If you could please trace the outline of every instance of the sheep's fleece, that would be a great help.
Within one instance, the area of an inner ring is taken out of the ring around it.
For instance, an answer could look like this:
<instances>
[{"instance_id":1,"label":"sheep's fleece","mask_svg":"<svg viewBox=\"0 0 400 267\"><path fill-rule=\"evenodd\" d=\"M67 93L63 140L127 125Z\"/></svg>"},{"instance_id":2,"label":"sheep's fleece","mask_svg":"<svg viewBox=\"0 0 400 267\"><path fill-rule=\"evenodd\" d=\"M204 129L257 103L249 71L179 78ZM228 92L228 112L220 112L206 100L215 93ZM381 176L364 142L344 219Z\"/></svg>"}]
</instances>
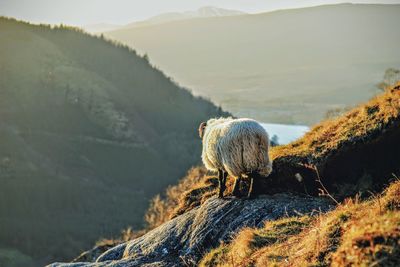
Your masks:
<instances>
[{"instance_id":1,"label":"sheep's fleece","mask_svg":"<svg viewBox=\"0 0 400 267\"><path fill-rule=\"evenodd\" d=\"M269 146L269 138L267 133L263 127L255 120L249 119L218 118L208 120L204 133L202 141L203 141L202 160L208 170L218 171L218 169L225 170L230 175L234 177L239 177L254 171L258 172L261 176L268 176L272 170L272 163L269 158L268 152Z\"/></svg>"}]
</instances>

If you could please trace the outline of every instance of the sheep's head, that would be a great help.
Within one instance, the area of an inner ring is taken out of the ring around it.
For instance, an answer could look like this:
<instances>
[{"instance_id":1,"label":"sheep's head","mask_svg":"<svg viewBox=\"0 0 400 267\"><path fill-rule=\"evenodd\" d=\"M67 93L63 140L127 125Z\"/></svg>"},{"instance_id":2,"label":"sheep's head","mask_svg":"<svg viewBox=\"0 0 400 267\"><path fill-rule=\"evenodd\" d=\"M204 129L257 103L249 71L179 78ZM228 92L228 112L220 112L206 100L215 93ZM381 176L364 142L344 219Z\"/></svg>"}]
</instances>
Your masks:
<instances>
[{"instance_id":1,"label":"sheep's head","mask_svg":"<svg viewBox=\"0 0 400 267\"><path fill-rule=\"evenodd\" d=\"M205 129L207 125L207 122L202 122L199 127L198 132L199 132L199 136L202 140L204 133Z\"/></svg>"}]
</instances>

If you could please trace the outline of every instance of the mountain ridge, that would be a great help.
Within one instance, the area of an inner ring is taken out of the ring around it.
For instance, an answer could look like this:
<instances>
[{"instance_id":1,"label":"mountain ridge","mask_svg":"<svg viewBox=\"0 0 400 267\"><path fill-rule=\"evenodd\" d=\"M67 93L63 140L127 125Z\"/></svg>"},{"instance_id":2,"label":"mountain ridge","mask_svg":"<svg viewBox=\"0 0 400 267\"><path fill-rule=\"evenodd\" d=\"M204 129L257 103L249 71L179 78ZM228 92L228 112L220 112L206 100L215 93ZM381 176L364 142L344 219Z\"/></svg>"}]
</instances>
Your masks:
<instances>
[{"instance_id":1,"label":"mountain ridge","mask_svg":"<svg viewBox=\"0 0 400 267\"><path fill-rule=\"evenodd\" d=\"M243 15L230 17L202 18L172 22L160 25L114 31L105 33L108 38L120 41L135 48L140 54L147 54L152 62L163 69L181 83L193 89L195 94L209 97L238 117L253 117L263 122L292 124L296 123L310 125L321 120L327 111L340 108L345 108L367 100L379 91L374 87L382 79L385 69L390 67L399 68L400 64L396 44L400 41L398 35L393 34L393 25L399 24L400 5L343 4L297 9L276 11L269 13ZM194 68L187 68L188 64Z\"/></svg>"},{"instance_id":2,"label":"mountain ridge","mask_svg":"<svg viewBox=\"0 0 400 267\"><path fill-rule=\"evenodd\" d=\"M194 11L174 12L163 13L149 18L143 21L135 22L125 25L124 28L147 26L178 21L190 19L202 18L219 17L231 16L247 14L245 12L234 10L214 7L212 6L206 6L198 9Z\"/></svg>"},{"instance_id":3,"label":"mountain ridge","mask_svg":"<svg viewBox=\"0 0 400 267\"><path fill-rule=\"evenodd\" d=\"M210 6L205 6L192 11L174 12L168 12L153 16L147 19L133 22L123 25L117 25L105 23L100 23L87 25L83 25L82 28L86 31L97 34L119 29L150 26L154 25L190 19L199 18L219 17L246 14L245 12L234 10L221 8Z\"/></svg>"}]
</instances>

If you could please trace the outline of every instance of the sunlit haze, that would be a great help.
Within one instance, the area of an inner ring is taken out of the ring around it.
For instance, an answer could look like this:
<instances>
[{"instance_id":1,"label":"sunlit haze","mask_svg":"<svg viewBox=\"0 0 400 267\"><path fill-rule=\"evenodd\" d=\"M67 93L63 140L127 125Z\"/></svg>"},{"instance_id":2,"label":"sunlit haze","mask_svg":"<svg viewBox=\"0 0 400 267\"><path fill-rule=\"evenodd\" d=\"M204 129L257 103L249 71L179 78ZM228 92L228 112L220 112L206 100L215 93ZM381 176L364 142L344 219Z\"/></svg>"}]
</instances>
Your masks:
<instances>
[{"instance_id":1,"label":"sunlit haze","mask_svg":"<svg viewBox=\"0 0 400 267\"><path fill-rule=\"evenodd\" d=\"M382 3L391 4L400 3L400 0L375 0L347 1L328 0L324 1L320 0L275 0L271 1L259 0L220 0L216 1L210 0L172 0L168 1L154 0L141 1L139 0L118 0L110 1L88 0L84 1L78 0L38 0L34 1L30 0L0 0L0 15L12 17L37 23L46 23L55 24L62 23L72 25L82 25L98 23L125 24L135 21L142 20L166 12L180 12L190 10L194 10L204 6L212 6L229 9L233 9L251 13L257 13L279 9L294 8L326 4L331 4L344 2L361 3Z\"/></svg>"},{"instance_id":2,"label":"sunlit haze","mask_svg":"<svg viewBox=\"0 0 400 267\"><path fill-rule=\"evenodd\" d=\"M400 0L0 0L0 267L186 266L374 266L400 266L400 51Z\"/></svg>"}]
</instances>

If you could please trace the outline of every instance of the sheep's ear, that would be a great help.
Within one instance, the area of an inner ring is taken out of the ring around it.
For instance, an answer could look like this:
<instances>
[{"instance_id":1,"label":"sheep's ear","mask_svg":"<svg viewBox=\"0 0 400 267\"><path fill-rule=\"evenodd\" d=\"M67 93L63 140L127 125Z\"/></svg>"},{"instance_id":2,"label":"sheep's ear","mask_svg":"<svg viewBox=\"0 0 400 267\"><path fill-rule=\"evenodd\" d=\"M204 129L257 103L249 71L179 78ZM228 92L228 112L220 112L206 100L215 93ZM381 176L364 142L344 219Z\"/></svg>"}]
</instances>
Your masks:
<instances>
[{"instance_id":1,"label":"sheep's ear","mask_svg":"<svg viewBox=\"0 0 400 267\"><path fill-rule=\"evenodd\" d=\"M206 129L207 124L206 122L202 122L200 125L198 130L200 138L203 138L205 127Z\"/></svg>"}]
</instances>

